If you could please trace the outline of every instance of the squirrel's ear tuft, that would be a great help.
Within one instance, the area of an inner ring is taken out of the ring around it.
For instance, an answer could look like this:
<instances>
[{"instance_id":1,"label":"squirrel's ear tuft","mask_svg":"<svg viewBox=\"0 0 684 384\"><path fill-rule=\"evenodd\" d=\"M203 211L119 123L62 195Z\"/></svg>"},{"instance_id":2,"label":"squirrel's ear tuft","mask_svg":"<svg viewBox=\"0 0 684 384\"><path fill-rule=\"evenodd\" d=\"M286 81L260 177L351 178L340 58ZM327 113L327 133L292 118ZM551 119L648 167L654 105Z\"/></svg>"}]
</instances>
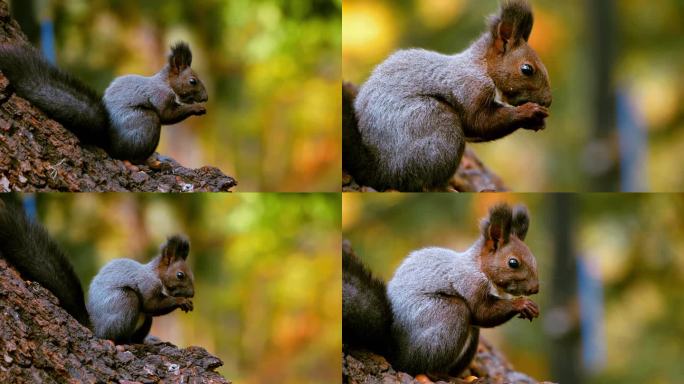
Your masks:
<instances>
[{"instance_id":1,"label":"squirrel's ear tuft","mask_svg":"<svg viewBox=\"0 0 684 384\"><path fill-rule=\"evenodd\" d=\"M169 65L174 71L179 72L191 66L192 60L192 54L188 44L185 42L181 41L174 44L171 48L171 53L169 57Z\"/></svg>"},{"instance_id":2,"label":"squirrel's ear tuft","mask_svg":"<svg viewBox=\"0 0 684 384\"><path fill-rule=\"evenodd\" d=\"M516 205L513 210L513 213L511 229L512 233L517 236L520 240L524 241L527 232L529 227L529 215L526 207L522 205Z\"/></svg>"},{"instance_id":3,"label":"squirrel's ear tuft","mask_svg":"<svg viewBox=\"0 0 684 384\"><path fill-rule=\"evenodd\" d=\"M170 237L167 241L162 247L161 254L162 252L162 259L166 261L170 264L174 259L181 259L186 260L189 253L189 243L188 239L184 236L180 235L175 235Z\"/></svg>"},{"instance_id":4,"label":"squirrel's ear tuft","mask_svg":"<svg viewBox=\"0 0 684 384\"><path fill-rule=\"evenodd\" d=\"M522 41L527 41L530 35L533 25L533 16L531 6L527 0L503 0L501 6L499 14L490 16L489 21L490 31L494 40L494 44L501 53L505 52L512 47L517 45Z\"/></svg>"},{"instance_id":5,"label":"squirrel's ear tuft","mask_svg":"<svg viewBox=\"0 0 684 384\"><path fill-rule=\"evenodd\" d=\"M507 243L510 235L512 218L512 212L510 206L504 203L497 205L490 209L489 217L482 222L482 233L486 241L492 241L491 246L494 251Z\"/></svg>"}]
</instances>

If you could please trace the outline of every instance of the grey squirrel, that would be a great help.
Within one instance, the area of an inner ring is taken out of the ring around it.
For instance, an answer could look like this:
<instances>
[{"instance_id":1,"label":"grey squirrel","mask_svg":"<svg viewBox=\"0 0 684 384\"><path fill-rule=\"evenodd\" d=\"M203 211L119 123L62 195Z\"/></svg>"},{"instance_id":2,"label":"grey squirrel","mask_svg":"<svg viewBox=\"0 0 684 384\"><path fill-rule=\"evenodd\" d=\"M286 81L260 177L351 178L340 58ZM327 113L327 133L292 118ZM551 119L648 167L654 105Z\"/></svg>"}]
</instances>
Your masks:
<instances>
[{"instance_id":1,"label":"grey squirrel","mask_svg":"<svg viewBox=\"0 0 684 384\"><path fill-rule=\"evenodd\" d=\"M0 200L0 257L4 258L19 271L23 278L40 283L58 298L61 306L81 324L91 329L97 337L111 340L118 344L142 343L149 332L153 317L167 314L178 308L186 312L193 310L193 304L190 298L194 296L193 275L186 261L189 250L189 241L179 234L171 237L161 246L161 254L145 265L129 259L116 259L104 266L91 282L87 306L80 282L65 254L42 226L26 217L18 202L6 194Z\"/></svg>"},{"instance_id":2,"label":"grey squirrel","mask_svg":"<svg viewBox=\"0 0 684 384\"><path fill-rule=\"evenodd\" d=\"M419 49L399 50L376 67L369 78L360 88L353 105L357 124L343 123L344 167L363 185L367 185L379 190L392 189L404 191L418 191L445 188L458 167L466 142L491 141L505 136L520 128L535 130L543 129L552 99L547 70L535 52L527 43L533 24L532 10L527 0L503 0L499 14L490 16L487 31L461 53L449 55Z\"/></svg>"},{"instance_id":3,"label":"grey squirrel","mask_svg":"<svg viewBox=\"0 0 684 384\"><path fill-rule=\"evenodd\" d=\"M376 335L365 340L348 337L355 335L354 330L343 332L343 343L376 351L389 351L387 356L395 369L414 374L422 373L437 378L456 376L469 365L477 349L480 327L494 327L504 323L516 315L531 320L539 315L539 309L533 301L524 297L513 297L539 293L536 260L524 242L529 224L529 215L523 205L512 208L504 203L490 208L489 217L482 222L480 238L467 250L459 253L446 248L425 248L410 253L397 269L386 287L370 280L368 271L359 272L360 267L347 268L356 261L344 252L343 261L343 329L362 327L366 318L370 324L379 324L377 318L391 316L381 321L387 329L372 328ZM380 305L362 305L368 302L379 302L388 301L391 309L389 316ZM386 345L375 345L378 340Z\"/></svg>"},{"instance_id":4,"label":"grey squirrel","mask_svg":"<svg viewBox=\"0 0 684 384\"><path fill-rule=\"evenodd\" d=\"M199 77L191 68L192 54L188 45L182 41L171 47L167 65L151 77L128 75L114 79L102 97L77 79L51 64L35 49L27 45L0 45L0 70L9 80L16 93L29 101L71 131L85 144L92 144L103 148L113 157L139 164L145 162L154 152L159 142L161 125L175 124L193 115L202 115L206 113L205 103L208 99L207 92Z\"/></svg>"}]
</instances>

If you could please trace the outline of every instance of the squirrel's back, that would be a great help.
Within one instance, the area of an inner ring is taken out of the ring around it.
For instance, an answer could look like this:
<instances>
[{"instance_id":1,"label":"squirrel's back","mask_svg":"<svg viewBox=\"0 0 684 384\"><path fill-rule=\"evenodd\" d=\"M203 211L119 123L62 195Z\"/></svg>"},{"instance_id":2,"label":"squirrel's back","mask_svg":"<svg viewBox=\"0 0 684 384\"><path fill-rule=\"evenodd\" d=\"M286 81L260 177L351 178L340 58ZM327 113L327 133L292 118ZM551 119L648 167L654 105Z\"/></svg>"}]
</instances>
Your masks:
<instances>
[{"instance_id":1,"label":"squirrel's back","mask_svg":"<svg viewBox=\"0 0 684 384\"><path fill-rule=\"evenodd\" d=\"M81 141L87 144L94 144L106 148L107 129L109 122L107 112L99 95L93 90L77 79L48 62L35 48L25 45L0 45L0 70L10 81L12 87L19 96L28 100L51 118L57 121L73 132Z\"/></svg>"},{"instance_id":2,"label":"squirrel's back","mask_svg":"<svg viewBox=\"0 0 684 384\"><path fill-rule=\"evenodd\" d=\"M477 248L472 248L464 252L457 252L451 249L435 247L428 247L411 252L397 269L388 284L388 295L394 308L404 307L408 309L413 307L416 302L420 302L425 293L441 293L457 295L469 302L480 296L481 290L488 290L490 285L486 277L480 269L479 263L474 256L477 252Z\"/></svg>"},{"instance_id":3,"label":"squirrel's back","mask_svg":"<svg viewBox=\"0 0 684 384\"><path fill-rule=\"evenodd\" d=\"M354 108L358 119L359 129L373 145L375 140L402 146L408 141L413 139L413 132L409 132L410 126L406 126L404 122L412 120L423 112L423 99L427 96L446 94L449 90L445 89L446 68L450 58L441 54L421 49L410 49L397 51L376 67L366 82L360 87L354 103Z\"/></svg>"},{"instance_id":4,"label":"squirrel's back","mask_svg":"<svg viewBox=\"0 0 684 384\"><path fill-rule=\"evenodd\" d=\"M446 187L446 182L456 171L464 143L459 116L453 108L459 104L450 99L453 92L449 81L451 56L419 49L397 51L375 68L368 80L362 85L354 103L355 116L358 120L359 143L342 143L365 148L373 155L370 159L359 158L346 160L351 172L368 167L368 172L356 172L357 181L378 189L396 189L404 191L420 191L426 188Z\"/></svg>"},{"instance_id":5,"label":"squirrel's back","mask_svg":"<svg viewBox=\"0 0 684 384\"><path fill-rule=\"evenodd\" d=\"M112 260L103 267L93 279L90 285L89 294L90 301L99 302L103 300L91 300L97 295L101 295L103 299L109 295L109 291L119 289L128 288L138 290L138 282L143 281L158 280L158 277L145 265L131 259L125 258Z\"/></svg>"},{"instance_id":6,"label":"squirrel's back","mask_svg":"<svg viewBox=\"0 0 684 384\"><path fill-rule=\"evenodd\" d=\"M174 93L171 89L163 80L153 76L149 77L140 75L130 74L115 78L109 85L105 91L103 99L107 108L112 115L119 113L123 110L134 108L138 109L147 104L151 107L154 107L152 101L159 93Z\"/></svg>"},{"instance_id":7,"label":"squirrel's back","mask_svg":"<svg viewBox=\"0 0 684 384\"><path fill-rule=\"evenodd\" d=\"M451 56L419 48L410 48L396 51L375 67L367 81L362 85L361 89L382 86L387 86L387 91L395 95L405 95L410 96L428 92L442 91L445 87L444 80L445 71L444 67L451 60Z\"/></svg>"}]
</instances>

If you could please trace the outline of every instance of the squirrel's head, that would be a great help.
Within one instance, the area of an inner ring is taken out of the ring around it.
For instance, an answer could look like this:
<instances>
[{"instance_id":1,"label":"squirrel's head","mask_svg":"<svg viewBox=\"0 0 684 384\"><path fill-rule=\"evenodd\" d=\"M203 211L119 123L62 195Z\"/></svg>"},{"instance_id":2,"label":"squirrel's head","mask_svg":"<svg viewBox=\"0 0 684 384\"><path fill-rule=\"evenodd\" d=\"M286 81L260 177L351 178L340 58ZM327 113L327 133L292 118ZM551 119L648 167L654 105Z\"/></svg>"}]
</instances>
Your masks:
<instances>
[{"instance_id":1,"label":"squirrel's head","mask_svg":"<svg viewBox=\"0 0 684 384\"><path fill-rule=\"evenodd\" d=\"M501 94L497 96L501 102L515 106L521 105L527 102L532 102L546 107L550 106L552 99L547 70L537 54L527 43L533 26L533 16L531 8L527 0L503 0L499 13L489 17L489 44L486 58L488 74Z\"/></svg>"},{"instance_id":2,"label":"squirrel's head","mask_svg":"<svg viewBox=\"0 0 684 384\"><path fill-rule=\"evenodd\" d=\"M192 57L192 53L187 43L183 42L177 42L171 49L171 53L168 60L169 72L169 84L182 103L190 104L200 102L206 102L208 98L207 92L202 82L195 72L191 69Z\"/></svg>"},{"instance_id":3,"label":"squirrel's head","mask_svg":"<svg viewBox=\"0 0 684 384\"><path fill-rule=\"evenodd\" d=\"M481 269L492 283L496 292L502 292L515 296L537 294L539 289L539 282L537 276L537 267L535 257L523 242L529 226L529 216L526 208L519 204L512 209L506 204L500 204L490 209L489 217L482 222L481 230L484 241L480 256Z\"/></svg>"},{"instance_id":4,"label":"squirrel's head","mask_svg":"<svg viewBox=\"0 0 684 384\"><path fill-rule=\"evenodd\" d=\"M157 266L157 271L160 279L163 285L164 293L170 296L179 297L194 297L193 273L186 261L189 251L189 241L184 236L178 235L174 235L167 240L162 246L160 260Z\"/></svg>"}]
</instances>

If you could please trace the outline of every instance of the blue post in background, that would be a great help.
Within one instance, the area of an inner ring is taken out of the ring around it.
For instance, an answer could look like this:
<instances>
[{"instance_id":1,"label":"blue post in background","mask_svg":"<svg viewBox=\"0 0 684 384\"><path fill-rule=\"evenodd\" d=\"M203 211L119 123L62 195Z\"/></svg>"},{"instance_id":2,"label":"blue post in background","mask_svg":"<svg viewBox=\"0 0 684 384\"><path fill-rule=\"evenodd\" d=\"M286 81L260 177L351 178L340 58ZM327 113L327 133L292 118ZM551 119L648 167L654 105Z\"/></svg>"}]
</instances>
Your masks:
<instances>
[{"instance_id":1,"label":"blue post in background","mask_svg":"<svg viewBox=\"0 0 684 384\"><path fill-rule=\"evenodd\" d=\"M606 358L606 351L604 321L604 298L603 294L602 283L598 277L597 267L584 257L578 257L578 267L577 271L578 279L578 292L580 308L581 351L582 357L582 362L587 372L591 373L600 371L605 366Z\"/></svg>"},{"instance_id":2,"label":"blue post in background","mask_svg":"<svg viewBox=\"0 0 684 384\"><path fill-rule=\"evenodd\" d=\"M36 220L37 216L36 198L34 194L26 193L22 195L23 199L22 200L23 206L27 216L32 219Z\"/></svg>"},{"instance_id":3,"label":"blue post in background","mask_svg":"<svg viewBox=\"0 0 684 384\"><path fill-rule=\"evenodd\" d=\"M52 15L51 2L48 0L40 0L37 5L40 18L40 39L42 52L49 62L55 64L56 62L55 37L54 30L54 24L52 20Z\"/></svg>"},{"instance_id":4,"label":"blue post in background","mask_svg":"<svg viewBox=\"0 0 684 384\"><path fill-rule=\"evenodd\" d=\"M619 89L617 93L616 110L617 108L617 126L619 135L619 147L621 178L621 191L628 192L640 192L647 191L648 187L644 171L646 162L645 149L647 140L644 130L644 123L636 108L634 108L632 101L629 97L629 93L623 89Z\"/></svg>"}]
</instances>

